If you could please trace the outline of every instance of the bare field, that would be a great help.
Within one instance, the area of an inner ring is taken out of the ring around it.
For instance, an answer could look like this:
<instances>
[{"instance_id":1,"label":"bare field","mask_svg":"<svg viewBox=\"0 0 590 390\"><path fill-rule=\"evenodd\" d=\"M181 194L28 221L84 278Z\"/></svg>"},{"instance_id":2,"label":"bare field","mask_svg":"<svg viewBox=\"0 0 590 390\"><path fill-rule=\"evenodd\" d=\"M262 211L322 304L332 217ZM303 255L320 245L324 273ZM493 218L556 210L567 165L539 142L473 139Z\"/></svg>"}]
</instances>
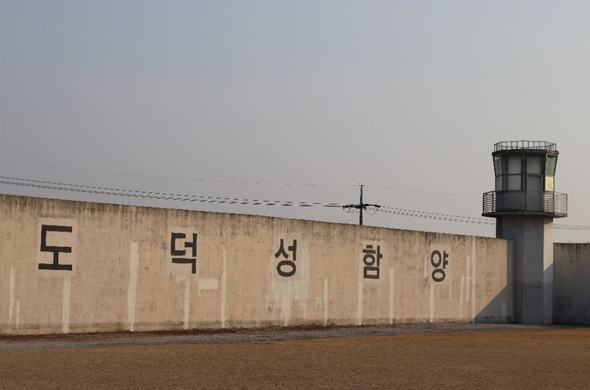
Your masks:
<instances>
[{"instance_id":1,"label":"bare field","mask_svg":"<svg viewBox=\"0 0 590 390\"><path fill-rule=\"evenodd\" d=\"M157 345L125 345L113 347L101 343L121 336L98 336L93 345L81 342L74 348L68 336L54 338L60 347L53 350L46 338L2 338L4 349L0 354L0 389L156 389L160 388L189 389L400 389L456 388L585 389L590 388L590 328L524 328L505 326L498 330L393 332L387 335L357 336L303 339L277 339L247 341L249 336L265 332L245 332L235 339L224 342L204 343L174 342L179 335L168 335L168 342ZM30 346L36 344L43 349L17 348L24 343ZM134 339L154 337L132 335Z\"/></svg>"}]
</instances>

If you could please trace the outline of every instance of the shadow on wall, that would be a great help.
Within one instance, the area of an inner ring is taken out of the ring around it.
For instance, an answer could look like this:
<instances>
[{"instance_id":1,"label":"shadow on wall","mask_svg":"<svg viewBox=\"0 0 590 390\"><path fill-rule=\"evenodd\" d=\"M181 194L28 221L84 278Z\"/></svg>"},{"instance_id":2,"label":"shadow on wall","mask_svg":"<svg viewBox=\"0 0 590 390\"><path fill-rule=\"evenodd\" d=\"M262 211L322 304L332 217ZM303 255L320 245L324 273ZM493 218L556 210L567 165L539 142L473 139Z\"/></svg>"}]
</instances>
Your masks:
<instances>
[{"instance_id":1,"label":"shadow on wall","mask_svg":"<svg viewBox=\"0 0 590 390\"><path fill-rule=\"evenodd\" d=\"M515 308L519 299L524 308L523 323L540 323L542 307L535 307L545 299L552 299L553 313L553 324L568 325L590 325L590 263L590 244L554 244L554 260L552 266L543 272L547 274L553 273L553 294L548 297L534 296L536 289L525 290L522 297L515 296L514 282L510 283L490 302L475 316L474 322L478 323L495 322L503 322L497 317L497 313L501 313L501 317L508 323L515 322ZM514 281L513 258L510 254L510 248L508 248L507 259L507 280ZM548 275L544 278L547 282Z\"/></svg>"},{"instance_id":2,"label":"shadow on wall","mask_svg":"<svg viewBox=\"0 0 590 390\"><path fill-rule=\"evenodd\" d=\"M583 325L590 325L590 244L554 244L554 296L553 294L554 320L554 324Z\"/></svg>"},{"instance_id":3,"label":"shadow on wall","mask_svg":"<svg viewBox=\"0 0 590 390\"><path fill-rule=\"evenodd\" d=\"M473 320L474 323L514 323L514 317L514 254L513 256L514 247L512 242L508 240L506 250L506 276L507 284L496 297L489 302L475 317ZM480 285L486 285L487 281L479 281ZM500 313L500 317L498 317L498 313Z\"/></svg>"}]
</instances>

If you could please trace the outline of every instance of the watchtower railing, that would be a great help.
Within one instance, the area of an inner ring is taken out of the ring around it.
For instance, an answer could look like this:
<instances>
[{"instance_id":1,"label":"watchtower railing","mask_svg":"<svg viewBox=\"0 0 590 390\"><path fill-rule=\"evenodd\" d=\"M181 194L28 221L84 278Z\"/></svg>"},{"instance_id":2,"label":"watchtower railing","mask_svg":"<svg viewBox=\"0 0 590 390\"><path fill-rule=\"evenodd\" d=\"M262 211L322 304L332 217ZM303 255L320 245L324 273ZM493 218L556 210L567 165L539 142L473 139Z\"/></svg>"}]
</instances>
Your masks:
<instances>
[{"instance_id":1,"label":"watchtower railing","mask_svg":"<svg viewBox=\"0 0 590 390\"><path fill-rule=\"evenodd\" d=\"M483 194L483 215L489 216L500 215L506 215L511 213L520 214L534 214L551 216L556 217L563 217L567 216L568 199L567 194L563 193L544 191L539 192L531 191L492 191Z\"/></svg>"},{"instance_id":2,"label":"watchtower railing","mask_svg":"<svg viewBox=\"0 0 590 390\"><path fill-rule=\"evenodd\" d=\"M557 144L545 141L538 141L521 140L517 141L505 141L494 144L494 151L513 150L524 150L522 149L536 150L557 151Z\"/></svg>"}]
</instances>

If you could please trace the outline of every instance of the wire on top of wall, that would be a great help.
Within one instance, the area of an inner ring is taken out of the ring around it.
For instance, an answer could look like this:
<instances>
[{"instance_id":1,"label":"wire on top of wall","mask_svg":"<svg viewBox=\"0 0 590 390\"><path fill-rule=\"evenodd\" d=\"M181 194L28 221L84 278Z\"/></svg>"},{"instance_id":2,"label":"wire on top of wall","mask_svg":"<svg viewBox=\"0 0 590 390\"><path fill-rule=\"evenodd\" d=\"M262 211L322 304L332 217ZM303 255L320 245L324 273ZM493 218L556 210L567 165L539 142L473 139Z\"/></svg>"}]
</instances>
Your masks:
<instances>
[{"instance_id":1,"label":"wire on top of wall","mask_svg":"<svg viewBox=\"0 0 590 390\"><path fill-rule=\"evenodd\" d=\"M292 183L272 182L250 181L226 180L203 179L182 177L150 175L133 173L115 172L109 171L82 169L78 168L64 167L40 164L26 163L0 159L0 162L21 165L47 168L80 172L122 176L143 178L171 180L197 182L201 182L223 184L257 185L278 186L293 186L316 187L354 187L357 185L351 184L334 185L323 183L324 184L310 183Z\"/></svg>"},{"instance_id":2,"label":"wire on top of wall","mask_svg":"<svg viewBox=\"0 0 590 390\"><path fill-rule=\"evenodd\" d=\"M342 207L342 204L332 203L310 202L285 201L281 200L263 200L240 198L220 197L180 194L133 190L82 185L27 179L0 176L0 183L11 185L54 190L117 196L163 200L208 203L233 204L243 205L297 207Z\"/></svg>"},{"instance_id":3,"label":"wire on top of wall","mask_svg":"<svg viewBox=\"0 0 590 390\"><path fill-rule=\"evenodd\" d=\"M314 207L341 208L344 204L336 203L306 202L250 199L242 198L220 197L156 192L94 186L27 179L14 177L0 176L0 184L46 189L60 191L126 197L176 201L221 204L265 206L298 207ZM480 217L470 217L386 206L379 208L369 208L371 214L378 212L402 216L442 221L483 225L495 225L495 219ZM583 231L590 230L590 226L582 225L554 225L554 229Z\"/></svg>"}]
</instances>

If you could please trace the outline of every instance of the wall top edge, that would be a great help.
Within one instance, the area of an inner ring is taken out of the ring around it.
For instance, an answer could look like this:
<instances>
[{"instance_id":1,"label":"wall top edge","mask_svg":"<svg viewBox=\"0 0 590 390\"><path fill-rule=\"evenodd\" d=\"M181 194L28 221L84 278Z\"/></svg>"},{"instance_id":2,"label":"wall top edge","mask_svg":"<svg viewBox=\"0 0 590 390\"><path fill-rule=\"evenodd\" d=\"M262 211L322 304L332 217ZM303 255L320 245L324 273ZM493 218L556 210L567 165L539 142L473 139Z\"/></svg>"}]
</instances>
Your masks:
<instances>
[{"instance_id":1,"label":"wall top edge","mask_svg":"<svg viewBox=\"0 0 590 390\"><path fill-rule=\"evenodd\" d=\"M78 208L87 207L93 207L105 210L109 208L115 208L133 210L141 210L141 209L165 212L178 212L208 214L242 218L244 217L288 222L309 223L313 224L334 226L342 228L357 229L361 229L367 231L397 231L411 233L417 233L435 236L441 236L473 238L488 240L498 240L507 241L499 238L470 235L466 235L427 231L403 229L385 227L369 226L365 225L363 226L333 222L292 218L266 216L257 214L247 214L207 211L173 208L131 205L105 202L93 202L52 198L36 197L20 195L0 194L0 209L3 208L3 204L11 201L14 203L30 203L34 202L40 204L44 202L60 203L70 208L73 206Z\"/></svg>"}]
</instances>

